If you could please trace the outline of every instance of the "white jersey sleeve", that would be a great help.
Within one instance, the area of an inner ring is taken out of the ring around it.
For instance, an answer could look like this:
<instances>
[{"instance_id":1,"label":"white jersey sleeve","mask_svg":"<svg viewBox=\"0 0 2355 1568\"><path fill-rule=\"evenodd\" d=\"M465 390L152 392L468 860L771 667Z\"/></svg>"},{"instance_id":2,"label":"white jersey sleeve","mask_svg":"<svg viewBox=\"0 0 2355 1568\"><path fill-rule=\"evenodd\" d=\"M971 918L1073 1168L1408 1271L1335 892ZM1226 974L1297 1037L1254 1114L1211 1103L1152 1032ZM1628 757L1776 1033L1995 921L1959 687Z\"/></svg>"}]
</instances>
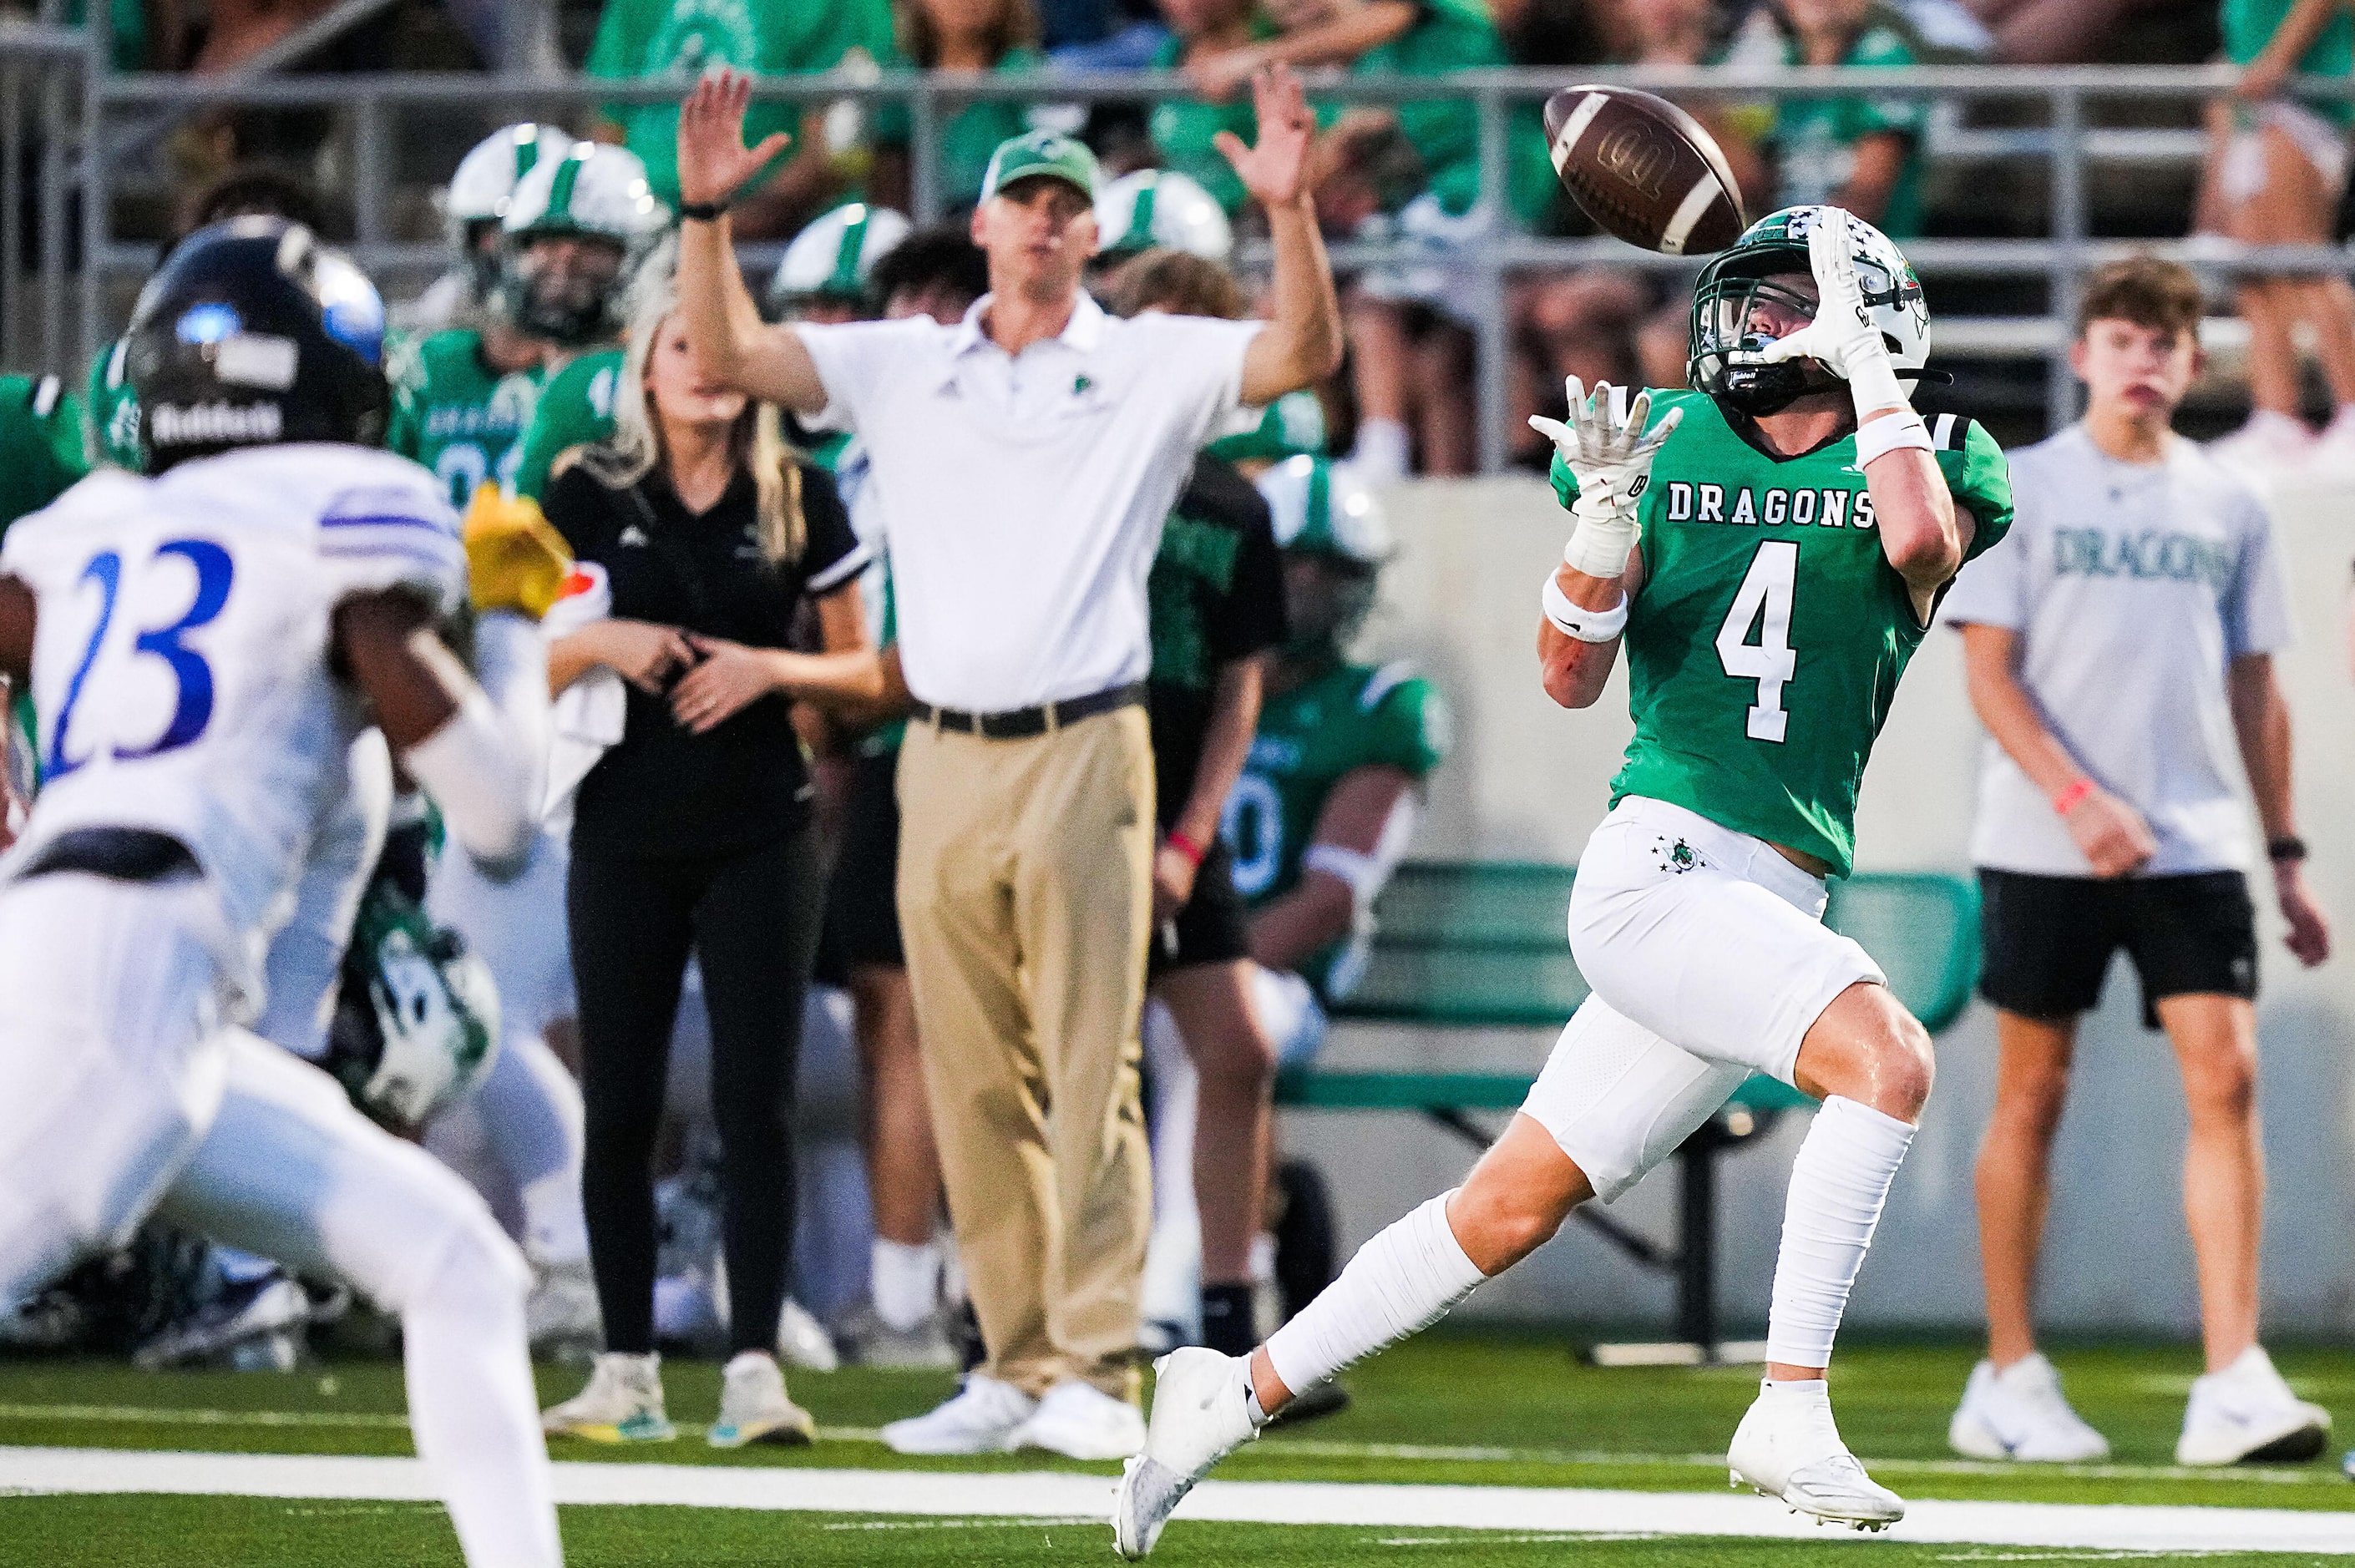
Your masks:
<instances>
[{"instance_id":1,"label":"white jersey sleeve","mask_svg":"<svg viewBox=\"0 0 2355 1568\"><path fill-rule=\"evenodd\" d=\"M318 516L316 546L325 578L337 591L336 597L395 588L412 588L426 599L437 615L453 613L464 603L466 589L466 563L458 518L439 484L426 470L403 459L383 458L325 497Z\"/></svg>"}]
</instances>

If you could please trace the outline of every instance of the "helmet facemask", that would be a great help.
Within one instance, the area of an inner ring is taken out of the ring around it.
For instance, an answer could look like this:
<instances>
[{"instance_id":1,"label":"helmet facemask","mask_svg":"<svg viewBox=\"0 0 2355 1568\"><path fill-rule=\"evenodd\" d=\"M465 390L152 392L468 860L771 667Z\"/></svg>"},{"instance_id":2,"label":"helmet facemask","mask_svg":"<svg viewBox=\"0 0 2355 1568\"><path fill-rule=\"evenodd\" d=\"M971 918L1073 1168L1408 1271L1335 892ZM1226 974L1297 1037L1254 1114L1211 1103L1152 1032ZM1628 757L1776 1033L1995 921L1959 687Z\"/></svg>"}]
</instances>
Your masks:
<instances>
[{"instance_id":1,"label":"helmet facemask","mask_svg":"<svg viewBox=\"0 0 2355 1568\"><path fill-rule=\"evenodd\" d=\"M1688 383L1731 410L1753 417L1775 413L1804 395L1842 385L1821 363L1808 358L1765 365L1757 356L1766 344L1813 319L1817 304L1777 279L1812 276L1807 235L1817 209L1800 208L1778 212L1753 226L1742 240L1705 267L1696 286L1689 334ZM1879 326L1906 389L1910 391L1928 352L1928 315L1920 281L1896 248L1870 226L1850 217L1851 252L1864 305ZM1779 333L1762 332L1760 317L1785 324Z\"/></svg>"},{"instance_id":2,"label":"helmet facemask","mask_svg":"<svg viewBox=\"0 0 2355 1568\"><path fill-rule=\"evenodd\" d=\"M1352 643L1374 608L1379 586L1379 567L1324 550L1295 548L1284 552L1284 583L1289 636L1284 649L1295 655L1340 654Z\"/></svg>"},{"instance_id":3,"label":"helmet facemask","mask_svg":"<svg viewBox=\"0 0 2355 1568\"><path fill-rule=\"evenodd\" d=\"M508 235L502 260L500 295L504 313L517 331L569 347L582 347L606 340L620 329L619 307L628 257L622 243L602 235L565 230L538 230Z\"/></svg>"}]
</instances>

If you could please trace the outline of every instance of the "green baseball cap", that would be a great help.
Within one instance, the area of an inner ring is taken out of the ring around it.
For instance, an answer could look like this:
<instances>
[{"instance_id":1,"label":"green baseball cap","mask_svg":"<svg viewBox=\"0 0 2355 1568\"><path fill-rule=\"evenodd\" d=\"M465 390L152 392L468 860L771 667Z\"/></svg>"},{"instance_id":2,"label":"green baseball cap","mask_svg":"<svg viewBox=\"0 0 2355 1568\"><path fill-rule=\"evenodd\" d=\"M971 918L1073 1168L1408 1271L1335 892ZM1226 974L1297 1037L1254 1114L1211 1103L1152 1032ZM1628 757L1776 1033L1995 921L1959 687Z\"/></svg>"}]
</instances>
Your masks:
<instances>
[{"instance_id":1,"label":"green baseball cap","mask_svg":"<svg viewBox=\"0 0 2355 1568\"><path fill-rule=\"evenodd\" d=\"M1060 179L1073 185L1092 202L1096 193L1100 167L1094 155L1085 144L1075 138L1052 131L1033 131L1003 142L993 154L983 182L981 199L987 200L1016 181L1028 176L1044 175Z\"/></svg>"}]
</instances>

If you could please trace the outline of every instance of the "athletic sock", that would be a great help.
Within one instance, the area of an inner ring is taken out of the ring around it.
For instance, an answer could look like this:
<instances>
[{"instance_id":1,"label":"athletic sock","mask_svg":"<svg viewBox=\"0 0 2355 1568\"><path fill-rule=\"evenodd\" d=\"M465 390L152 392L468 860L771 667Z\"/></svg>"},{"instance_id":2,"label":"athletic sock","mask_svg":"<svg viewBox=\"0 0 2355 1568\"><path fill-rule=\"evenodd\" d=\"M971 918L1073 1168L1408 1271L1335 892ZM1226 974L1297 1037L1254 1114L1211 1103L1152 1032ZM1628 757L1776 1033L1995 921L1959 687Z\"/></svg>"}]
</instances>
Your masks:
<instances>
[{"instance_id":1,"label":"athletic sock","mask_svg":"<svg viewBox=\"0 0 2355 1568\"><path fill-rule=\"evenodd\" d=\"M1253 1309L1254 1286L1247 1283L1202 1286L1200 1297L1203 1343L1208 1348L1231 1356L1248 1355L1257 1343Z\"/></svg>"},{"instance_id":2,"label":"athletic sock","mask_svg":"<svg viewBox=\"0 0 2355 1568\"><path fill-rule=\"evenodd\" d=\"M1390 483L1406 478L1411 465L1411 443L1408 429L1401 421L1384 418L1361 418L1348 460L1359 478L1375 486Z\"/></svg>"},{"instance_id":3,"label":"athletic sock","mask_svg":"<svg viewBox=\"0 0 2355 1568\"><path fill-rule=\"evenodd\" d=\"M877 1315L890 1329L903 1333L922 1324L934 1310L940 1298L942 1255L937 1243L911 1245L878 1236L873 1241L870 1257L870 1292Z\"/></svg>"},{"instance_id":4,"label":"athletic sock","mask_svg":"<svg viewBox=\"0 0 2355 1568\"><path fill-rule=\"evenodd\" d=\"M409 1409L416 1446L440 1489L467 1563L554 1568L562 1561L549 1468L526 1341L523 1269L512 1248L495 1234L481 1245L463 1234L453 1240L401 1311Z\"/></svg>"},{"instance_id":5,"label":"athletic sock","mask_svg":"<svg viewBox=\"0 0 2355 1568\"><path fill-rule=\"evenodd\" d=\"M1828 1097L1811 1125L1793 1166L1772 1296L1767 1346L1768 1361L1806 1368L1827 1366L1852 1285L1871 1239L1890 1188L1915 1134L1915 1128L1848 1097Z\"/></svg>"},{"instance_id":6,"label":"athletic sock","mask_svg":"<svg viewBox=\"0 0 2355 1568\"><path fill-rule=\"evenodd\" d=\"M1383 1230L1359 1250L1339 1277L1268 1340L1266 1350L1277 1376L1295 1394L1313 1387L1357 1361L1430 1326L1465 1298L1486 1277L1454 1237L1444 1212L1450 1193L1435 1197Z\"/></svg>"}]
</instances>

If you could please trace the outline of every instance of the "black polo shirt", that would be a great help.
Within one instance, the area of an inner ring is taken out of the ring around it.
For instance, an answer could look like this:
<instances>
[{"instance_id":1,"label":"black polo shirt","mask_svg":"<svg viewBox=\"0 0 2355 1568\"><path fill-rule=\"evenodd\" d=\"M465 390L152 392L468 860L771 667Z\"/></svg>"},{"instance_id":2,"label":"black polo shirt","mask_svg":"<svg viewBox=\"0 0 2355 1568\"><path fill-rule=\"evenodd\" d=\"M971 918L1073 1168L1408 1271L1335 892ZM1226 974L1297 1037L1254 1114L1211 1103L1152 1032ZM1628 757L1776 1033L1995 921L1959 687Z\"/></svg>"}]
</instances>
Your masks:
<instances>
[{"instance_id":1,"label":"black polo shirt","mask_svg":"<svg viewBox=\"0 0 2355 1568\"><path fill-rule=\"evenodd\" d=\"M1206 454L1198 457L1187 485L1167 522L1147 580L1153 657L1149 680L1150 720L1160 824L1173 825L1193 788L1221 668L1231 662L1279 646L1288 636L1280 560L1268 504L1254 486L1229 463Z\"/></svg>"},{"instance_id":2,"label":"black polo shirt","mask_svg":"<svg viewBox=\"0 0 2355 1568\"><path fill-rule=\"evenodd\" d=\"M805 540L798 559L775 564L763 559L759 539L755 484L742 469L709 511L690 513L659 470L631 488L611 488L578 463L548 488L543 510L580 558L602 565L612 584L613 617L655 622L759 648L791 648L796 619L806 601L841 588L862 570L869 556L854 533L830 474L810 464L800 469ZM809 808L810 777L784 695L765 695L700 736L675 722L667 700L630 686L624 735L587 776L579 791L572 844L590 853L645 857L723 853L762 842L796 824Z\"/></svg>"}]
</instances>

